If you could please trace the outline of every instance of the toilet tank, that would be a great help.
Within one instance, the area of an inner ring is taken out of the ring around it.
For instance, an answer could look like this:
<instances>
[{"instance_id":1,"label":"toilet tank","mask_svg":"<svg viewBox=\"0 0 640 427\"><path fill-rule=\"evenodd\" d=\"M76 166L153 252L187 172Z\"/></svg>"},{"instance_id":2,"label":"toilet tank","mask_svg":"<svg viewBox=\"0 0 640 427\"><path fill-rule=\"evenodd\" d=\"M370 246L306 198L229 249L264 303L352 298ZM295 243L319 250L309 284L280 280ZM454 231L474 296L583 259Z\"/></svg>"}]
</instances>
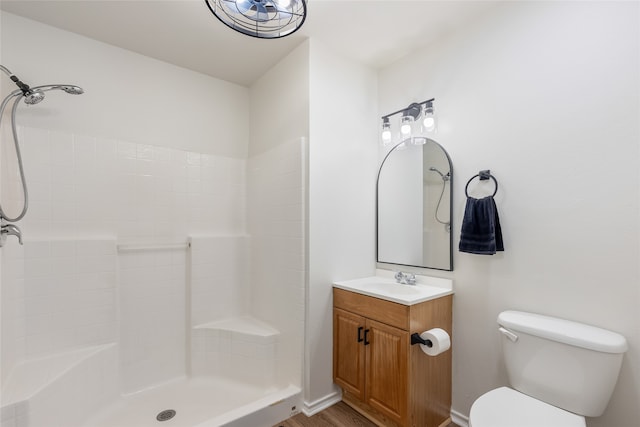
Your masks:
<instances>
[{"instance_id":1,"label":"toilet tank","mask_svg":"<svg viewBox=\"0 0 640 427\"><path fill-rule=\"evenodd\" d=\"M515 311L506 311L499 314L498 321L503 336L502 343L507 373L512 387L523 393L555 406L580 415L592 417L600 416L604 412L616 384L624 352L628 349L626 339L620 334L603 329L571 321L531 313Z\"/></svg>"}]
</instances>

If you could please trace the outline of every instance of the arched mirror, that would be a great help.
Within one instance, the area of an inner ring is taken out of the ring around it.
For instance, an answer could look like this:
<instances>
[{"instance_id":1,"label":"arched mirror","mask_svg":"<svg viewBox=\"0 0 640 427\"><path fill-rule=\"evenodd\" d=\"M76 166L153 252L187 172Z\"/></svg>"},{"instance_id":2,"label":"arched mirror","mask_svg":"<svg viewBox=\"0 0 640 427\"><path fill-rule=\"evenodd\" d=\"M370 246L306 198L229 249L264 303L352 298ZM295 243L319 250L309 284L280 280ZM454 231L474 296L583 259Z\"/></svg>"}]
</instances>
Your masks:
<instances>
[{"instance_id":1,"label":"arched mirror","mask_svg":"<svg viewBox=\"0 0 640 427\"><path fill-rule=\"evenodd\" d=\"M440 144L433 140L426 138L425 144L413 145L401 143L397 145L387 154L380 167L377 183L377 262L453 271L452 255L451 210L453 172L451 161L448 154Z\"/></svg>"}]
</instances>

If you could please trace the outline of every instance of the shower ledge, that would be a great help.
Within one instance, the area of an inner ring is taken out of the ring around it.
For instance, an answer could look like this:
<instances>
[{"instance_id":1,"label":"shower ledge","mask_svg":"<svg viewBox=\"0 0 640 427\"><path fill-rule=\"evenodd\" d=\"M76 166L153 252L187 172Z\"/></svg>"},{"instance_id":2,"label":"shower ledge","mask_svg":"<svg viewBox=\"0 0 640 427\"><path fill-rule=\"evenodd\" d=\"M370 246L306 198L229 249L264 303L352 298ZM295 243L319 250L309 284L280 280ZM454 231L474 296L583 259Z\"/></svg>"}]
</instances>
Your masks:
<instances>
[{"instance_id":1,"label":"shower ledge","mask_svg":"<svg viewBox=\"0 0 640 427\"><path fill-rule=\"evenodd\" d=\"M48 385L68 372L75 366L101 351L115 345L112 343L108 344L80 348L52 355L25 360L14 367L2 389L0 406L9 405L30 399L32 397Z\"/></svg>"},{"instance_id":2,"label":"shower ledge","mask_svg":"<svg viewBox=\"0 0 640 427\"><path fill-rule=\"evenodd\" d=\"M240 316L204 323L193 327L194 331L202 331L207 330L224 331L229 332L242 339L242 338L256 342L260 342L265 344L275 342L276 339L280 332L269 324L250 316Z\"/></svg>"}]
</instances>

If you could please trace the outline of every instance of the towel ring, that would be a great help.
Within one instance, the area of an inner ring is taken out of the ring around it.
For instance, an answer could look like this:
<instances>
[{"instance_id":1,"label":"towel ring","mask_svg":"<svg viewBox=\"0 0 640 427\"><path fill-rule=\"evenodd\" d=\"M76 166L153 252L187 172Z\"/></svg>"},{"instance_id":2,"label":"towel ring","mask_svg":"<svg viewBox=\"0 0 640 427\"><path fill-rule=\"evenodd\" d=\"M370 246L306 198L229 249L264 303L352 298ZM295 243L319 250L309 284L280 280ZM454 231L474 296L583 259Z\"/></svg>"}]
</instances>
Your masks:
<instances>
[{"instance_id":1,"label":"towel ring","mask_svg":"<svg viewBox=\"0 0 640 427\"><path fill-rule=\"evenodd\" d=\"M488 180L489 178L493 180L495 185L495 189L493 195L492 193L492 197L496 195L498 190L498 183L496 179L493 175L490 174L490 170L483 170L469 179L465 187L465 193L466 197L469 197L468 192L468 187L472 180L478 177L482 180Z\"/></svg>"}]
</instances>

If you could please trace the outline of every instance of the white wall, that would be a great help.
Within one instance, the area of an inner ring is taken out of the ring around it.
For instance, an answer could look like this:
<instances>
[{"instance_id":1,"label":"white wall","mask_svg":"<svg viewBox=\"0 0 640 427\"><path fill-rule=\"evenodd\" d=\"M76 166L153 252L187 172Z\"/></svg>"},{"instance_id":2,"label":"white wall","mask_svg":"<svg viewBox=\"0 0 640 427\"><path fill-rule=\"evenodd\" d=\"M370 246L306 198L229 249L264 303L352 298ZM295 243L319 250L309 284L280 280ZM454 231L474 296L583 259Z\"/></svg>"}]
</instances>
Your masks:
<instances>
[{"instance_id":1,"label":"white wall","mask_svg":"<svg viewBox=\"0 0 640 427\"><path fill-rule=\"evenodd\" d=\"M2 12L1 63L30 86L60 83L73 84L83 87L86 93L81 96L71 96L59 91L47 93L45 101L31 108L20 107L19 123L26 126L79 133L179 149L238 158L246 158L248 142L247 112L249 108L249 96L247 88L191 71L8 13Z\"/></svg>"},{"instance_id":2,"label":"white wall","mask_svg":"<svg viewBox=\"0 0 640 427\"><path fill-rule=\"evenodd\" d=\"M309 46L306 41L300 45L267 72L250 87L250 96L251 100L250 111L250 133L249 156L253 157L286 142L308 136L309 130Z\"/></svg>"},{"instance_id":3,"label":"white wall","mask_svg":"<svg viewBox=\"0 0 640 427\"><path fill-rule=\"evenodd\" d=\"M380 112L393 111L411 102L434 97L440 121L437 139L450 153L455 171L453 231L457 248L464 205L464 184L481 169L491 169L501 186L496 198L505 241L505 252L494 256L480 256L455 252L454 273L430 273L454 278L453 409L466 415L477 396L507 382L495 323L498 312L507 309L527 310L577 320L616 331L626 336L630 344L615 393L607 411L601 418L588 420L588 426L633 427L640 418L640 367L639 186L639 10L636 2L507 2L466 27L463 31L414 54L379 72Z\"/></svg>"},{"instance_id":4,"label":"white wall","mask_svg":"<svg viewBox=\"0 0 640 427\"><path fill-rule=\"evenodd\" d=\"M308 285L307 296L305 405L312 411L335 390L332 379L332 281L374 275L375 243L375 179L377 167L376 73L348 59L338 57L316 40L310 40L310 108L308 244Z\"/></svg>"},{"instance_id":5,"label":"white wall","mask_svg":"<svg viewBox=\"0 0 640 427\"><path fill-rule=\"evenodd\" d=\"M248 228L251 235L250 311L252 315L268 323L279 331L277 363L278 378L283 386L290 384L301 386L302 380L305 307L305 248L306 236L304 227L305 199L305 184L306 137L281 144L248 160Z\"/></svg>"}]
</instances>

